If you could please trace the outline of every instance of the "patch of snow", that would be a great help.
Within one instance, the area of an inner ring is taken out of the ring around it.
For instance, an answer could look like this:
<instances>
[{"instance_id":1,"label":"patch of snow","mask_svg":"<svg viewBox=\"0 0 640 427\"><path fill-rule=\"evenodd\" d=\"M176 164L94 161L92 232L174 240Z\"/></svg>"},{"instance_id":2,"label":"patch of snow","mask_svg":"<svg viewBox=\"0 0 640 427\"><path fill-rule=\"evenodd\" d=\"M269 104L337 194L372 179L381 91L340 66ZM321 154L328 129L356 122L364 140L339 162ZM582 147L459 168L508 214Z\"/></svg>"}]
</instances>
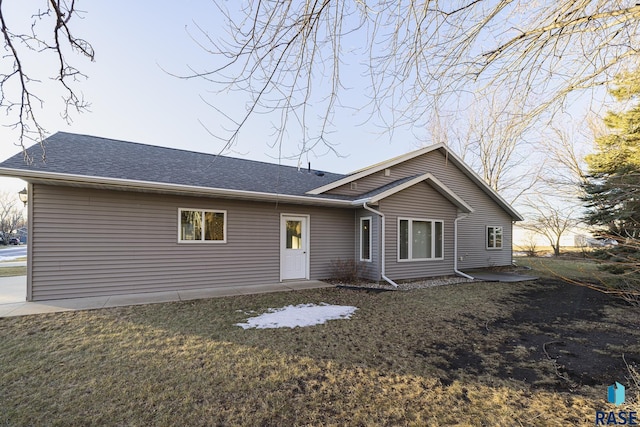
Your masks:
<instances>
[{"instance_id":1,"label":"patch of snow","mask_svg":"<svg viewBox=\"0 0 640 427\"><path fill-rule=\"evenodd\" d=\"M24 257L24 255L17 255L13 256L0 256L0 262L5 261L12 261L22 257Z\"/></svg>"},{"instance_id":2,"label":"patch of snow","mask_svg":"<svg viewBox=\"0 0 640 427\"><path fill-rule=\"evenodd\" d=\"M270 308L267 313L247 319L247 323L237 323L236 326L240 326L244 329L254 328L258 329L277 328L290 328L310 326L326 323L328 320L349 319L353 313L357 310L357 307L332 305L321 303L320 305L310 304L300 304L295 306L291 305L276 309Z\"/></svg>"}]
</instances>

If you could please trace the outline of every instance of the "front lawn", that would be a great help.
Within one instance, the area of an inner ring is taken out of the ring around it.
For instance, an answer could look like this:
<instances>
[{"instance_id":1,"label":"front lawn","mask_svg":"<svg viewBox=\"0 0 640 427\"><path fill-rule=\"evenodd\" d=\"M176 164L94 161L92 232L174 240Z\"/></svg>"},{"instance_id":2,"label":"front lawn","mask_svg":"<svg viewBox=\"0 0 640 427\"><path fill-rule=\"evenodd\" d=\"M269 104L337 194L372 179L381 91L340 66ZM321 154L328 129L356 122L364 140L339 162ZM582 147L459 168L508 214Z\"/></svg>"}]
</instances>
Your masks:
<instances>
[{"instance_id":1,"label":"front lawn","mask_svg":"<svg viewBox=\"0 0 640 427\"><path fill-rule=\"evenodd\" d=\"M587 258L565 256L561 257L515 257L516 265L530 267L539 277L548 278L566 279L578 281L583 281L594 284L598 284L610 277L610 274L598 269L598 262Z\"/></svg>"},{"instance_id":2,"label":"front lawn","mask_svg":"<svg viewBox=\"0 0 640 427\"><path fill-rule=\"evenodd\" d=\"M640 364L640 316L617 300L590 289L547 279L530 284L469 283L409 291L378 292L333 288L0 319L0 425L245 425L268 426L301 425L594 425L595 411L615 408L606 402L606 387L617 380L627 385L628 402L637 395L621 355L631 364ZM322 325L291 329L243 329L234 325L270 308L321 302L358 307L350 320L334 320Z\"/></svg>"}]
</instances>

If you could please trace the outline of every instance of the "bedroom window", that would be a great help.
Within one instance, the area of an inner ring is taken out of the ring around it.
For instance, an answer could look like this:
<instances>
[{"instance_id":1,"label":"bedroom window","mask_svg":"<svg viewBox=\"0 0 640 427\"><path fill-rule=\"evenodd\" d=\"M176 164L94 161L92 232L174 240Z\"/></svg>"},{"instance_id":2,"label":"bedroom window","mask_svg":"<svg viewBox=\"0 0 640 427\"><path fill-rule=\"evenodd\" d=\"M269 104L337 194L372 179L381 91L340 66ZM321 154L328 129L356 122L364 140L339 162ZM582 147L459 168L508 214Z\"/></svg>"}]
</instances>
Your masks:
<instances>
[{"instance_id":1,"label":"bedroom window","mask_svg":"<svg viewBox=\"0 0 640 427\"><path fill-rule=\"evenodd\" d=\"M407 219L400 218L398 225L398 261L443 260L443 221L437 220Z\"/></svg>"},{"instance_id":2,"label":"bedroom window","mask_svg":"<svg viewBox=\"0 0 640 427\"><path fill-rule=\"evenodd\" d=\"M210 210L179 209L179 242L209 242L226 243L226 211Z\"/></svg>"},{"instance_id":3,"label":"bedroom window","mask_svg":"<svg viewBox=\"0 0 640 427\"><path fill-rule=\"evenodd\" d=\"M488 226L486 235L487 237L487 249L501 249L503 244L503 226Z\"/></svg>"},{"instance_id":4,"label":"bedroom window","mask_svg":"<svg viewBox=\"0 0 640 427\"><path fill-rule=\"evenodd\" d=\"M360 261L371 261L371 235L372 237L371 225L372 217L365 217L360 219Z\"/></svg>"}]
</instances>

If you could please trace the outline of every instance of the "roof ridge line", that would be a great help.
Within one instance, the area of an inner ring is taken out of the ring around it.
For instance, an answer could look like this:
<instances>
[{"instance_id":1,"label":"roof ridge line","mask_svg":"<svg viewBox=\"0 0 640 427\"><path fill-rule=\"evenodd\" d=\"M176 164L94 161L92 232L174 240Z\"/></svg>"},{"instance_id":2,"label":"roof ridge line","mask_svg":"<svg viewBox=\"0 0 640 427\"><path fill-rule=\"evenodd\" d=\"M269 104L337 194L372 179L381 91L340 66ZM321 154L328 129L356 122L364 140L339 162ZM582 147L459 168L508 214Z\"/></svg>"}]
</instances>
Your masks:
<instances>
[{"instance_id":1,"label":"roof ridge line","mask_svg":"<svg viewBox=\"0 0 640 427\"><path fill-rule=\"evenodd\" d=\"M306 169L280 163L269 162L262 160L255 160L219 154L208 153L200 151L195 151L182 148L168 147L140 142L126 140L85 134L62 131L58 131L49 137L53 137L59 134L83 137L99 140L108 140L114 142L162 149L202 155L216 158L220 157L228 159L254 163L258 163L273 166L277 166L294 169L304 170ZM347 174L323 170L315 170L328 173L335 175L339 175L343 177L347 176ZM31 148L40 144L34 144Z\"/></svg>"}]
</instances>

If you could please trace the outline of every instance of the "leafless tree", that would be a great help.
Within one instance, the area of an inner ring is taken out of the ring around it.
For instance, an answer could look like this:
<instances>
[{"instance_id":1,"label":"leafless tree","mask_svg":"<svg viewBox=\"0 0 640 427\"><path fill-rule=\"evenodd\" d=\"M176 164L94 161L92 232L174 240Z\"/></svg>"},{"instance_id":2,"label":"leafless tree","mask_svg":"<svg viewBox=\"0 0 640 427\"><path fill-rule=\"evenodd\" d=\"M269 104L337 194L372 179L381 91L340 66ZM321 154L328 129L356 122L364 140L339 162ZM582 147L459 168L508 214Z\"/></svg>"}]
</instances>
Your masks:
<instances>
[{"instance_id":1,"label":"leafless tree","mask_svg":"<svg viewBox=\"0 0 640 427\"><path fill-rule=\"evenodd\" d=\"M182 77L206 79L219 91L241 91L248 94L245 110L232 117L215 99L207 100L230 124L228 132L216 133L227 145L233 144L252 117L264 113L276 113L276 143L294 124L299 127L303 142L302 153L320 146L332 148L328 138L336 110L342 106L366 110L372 120L388 128L403 126L424 128L431 110L445 106L458 109L499 88L510 95L506 103L517 100L523 104L523 115L528 120L550 110L564 107L568 94L601 86L622 70L635 68L640 40L640 6L629 0L530 1L496 0L411 1L321 0L298 2L287 0L246 2L240 11L227 9L225 3L236 9L237 3L215 2L228 24L227 33L217 38L203 26L197 26L192 36L213 58L209 69L193 69ZM350 105L349 90L353 85L354 71L361 71L368 83L369 104Z\"/></svg>"},{"instance_id":2,"label":"leafless tree","mask_svg":"<svg viewBox=\"0 0 640 427\"><path fill-rule=\"evenodd\" d=\"M18 197L15 193L3 192L0 195L0 235L6 244L11 233L24 223L24 219L22 207L19 203Z\"/></svg>"},{"instance_id":3,"label":"leafless tree","mask_svg":"<svg viewBox=\"0 0 640 427\"><path fill-rule=\"evenodd\" d=\"M46 132L39 119L39 112L45 101L43 96L39 95L38 83L41 83L38 76L44 64L51 60L52 73L50 77L57 81L63 92L63 102L62 117L69 122L73 113L87 110L89 105L75 87L77 81L86 77L79 69L69 63L67 52L73 52L94 60L94 50L87 41L75 36L71 27L73 18L78 17L82 12L77 9L75 0L47 0L40 9L36 9L30 19L31 23L30 28L24 28L19 19L7 13L7 1L0 0L0 29L4 43L5 53L0 59L0 110L4 110L6 116L4 125L17 131L18 139L17 144L21 146L25 155L25 160L32 161L26 156L25 143L29 140L40 142L44 139ZM38 63L30 63L28 59L35 52L38 56ZM27 16L21 22L27 22Z\"/></svg>"},{"instance_id":4,"label":"leafless tree","mask_svg":"<svg viewBox=\"0 0 640 427\"><path fill-rule=\"evenodd\" d=\"M537 256L538 251L537 232L529 230L525 234L522 244L519 249L524 251L527 257L533 257Z\"/></svg>"},{"instance_id":5,"label":"leafless tree","mask_svg":"<svg viewBox=\"0 0 640 427\"><path fill-rule=\"evenodd\" d=\"M528 220L520 224L521 227L546 237L554 251L556 257L560 255L561 245L561 237L569 230L579 224L579 220L576 216L576 209L569 207L565 204L552 201L544 197L540 197L534 201L529 199L528 206L533 213Z\"/></svg>"},{"instance_id":6,"label":"leafless tree","mask_svg":"<svg viewBox=\"0 0 640 427\"><path fill-rule=\"evenodd\" d=\"M535 144L524 139L528 123L521 115L521 106L517 104L509 104L502 101L503 97L495 93L486 99L480 100L473 106L467 109L466 114L453 123L446 123L442 117L436 117L433 122L438 125L431 128L432 140L445 142L479 173L488 185L503 195L512 203L516 202L522 195L533 187L537 182L544 164L543 159L532 161L532 154L536 149Z\"/></svg>"},{"instance_id":7,"label":"leafless tree","mask_svg":"<svg viewBox=\"0 0 640 427\"><path fill-rule=\"evenodd\" d=\"M579 121L577 125L557 124L550 127L550 134L540 138L541 147L546 152L547 162L546 173L542 174L542 180L548 192L555 196L559 195L575 201L577 205L583 203L577 199L584 195L583 185L586 178L586 167L585 158L595 137L602 134L603 130L597 125L603 120L590 115Z\"/></svg>"}]
</instances>

